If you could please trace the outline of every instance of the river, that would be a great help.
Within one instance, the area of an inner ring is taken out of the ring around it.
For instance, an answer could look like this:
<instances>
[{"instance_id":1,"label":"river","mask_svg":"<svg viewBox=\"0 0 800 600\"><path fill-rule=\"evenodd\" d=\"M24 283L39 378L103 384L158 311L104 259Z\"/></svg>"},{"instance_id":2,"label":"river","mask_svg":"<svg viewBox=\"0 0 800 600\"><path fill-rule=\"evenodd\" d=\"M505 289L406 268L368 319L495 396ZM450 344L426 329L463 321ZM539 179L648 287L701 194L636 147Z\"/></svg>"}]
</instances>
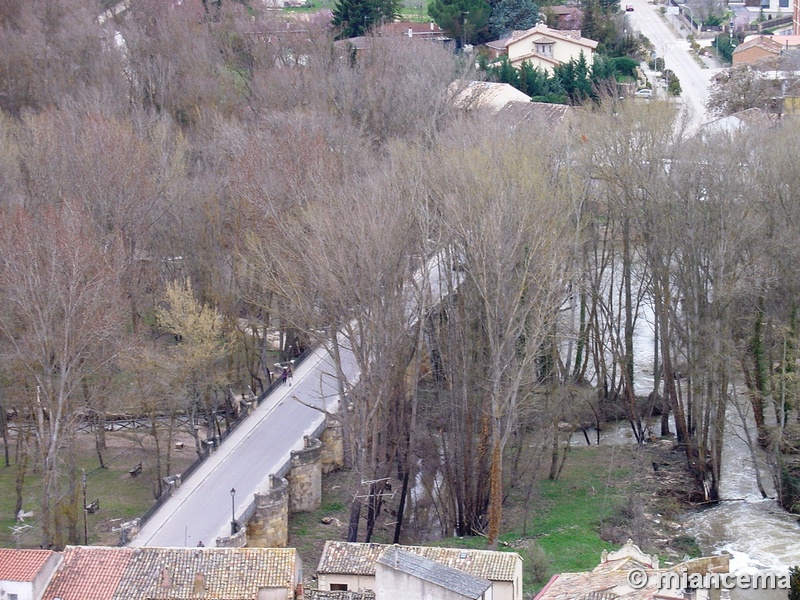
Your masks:
<instances>
[{"instance_id":1,"label":"river","mask_svg":"<svg viewBox=\"0 0 800 600\"><path fill-rule=\"evenodd\" d=\"M694 536L706 552L715 553L726 552L732 556L731 570L752 573L756 571L786 573L790 566L800 566L800 527L796 516L785 512L774 500L761 498L756 482L756 472L743 433L742 422L732 407L728 412L723 452L721 494L723 501L715 507L687 515L684 521L687 533ZM764 599L786 599L786 591L732 590L731 598L735 600ZM758 457L765 491L771 496L775 495L771 475L763 461L763 452Z\"/></svg>"},{"instance_id":2,"label":"river","mask_svg":"<svg viewBox=\"0 0 800 600\"><path fill-rule=\"evenodd\" d=\"M687 514L683 520L686 533L695 537L706 554L728 553L732 556L731 572L764 572L786 573L791 566L800 566L800 527L797 516L788 514L773 499L763 499L756 484L756 472L747 443L742 422L734 406L728 408L723 451L720 493L723 501L714 507ZM653 358L652 307L645 302L635 329L635 386L637 394L645 395L651 392L654 386L652 363ZM731 590L731 600L786 600L786 591L748 590ZM763 486L768 495L775 496L772 476L764 461L764 454L760 450L757 454ZM622 424L609 433L608 443L618 443L626 438L634 441L628 424ZM748 403L745 399L741 404L750 431L754 432L755 427Z\"/></svg>"}]
</instances>

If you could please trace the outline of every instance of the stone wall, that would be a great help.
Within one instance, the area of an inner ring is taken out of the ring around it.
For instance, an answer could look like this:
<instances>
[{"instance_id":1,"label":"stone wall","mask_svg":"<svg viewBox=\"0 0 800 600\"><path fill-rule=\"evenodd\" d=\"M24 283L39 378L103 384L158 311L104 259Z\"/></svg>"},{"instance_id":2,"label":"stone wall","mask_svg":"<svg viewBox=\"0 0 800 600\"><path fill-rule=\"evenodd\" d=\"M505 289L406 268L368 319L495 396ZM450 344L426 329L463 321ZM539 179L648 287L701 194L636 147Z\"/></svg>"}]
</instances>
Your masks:
<instances>
[{"instance_id":1,"label":"stone wall","mask_svg":"<svg viewBox=\"0 0 800 600\"><path fill-rule=\"evenodd\" d=\"M322 466L322 473L327 473L338 470L344 466L344 447L341 423L328 419L327 425L320 436L322 444L321 460Z\"/></svg>"},{"instance_id":2,"label":"stone wall","mask_svg":"<svg viewBox=\"0 0 800 600\"><path fill-rule=\"evenodd\" d=\"M237 533L230 536L218 537L215 542L216 547L231 548L238 548L245 547L248 541L247 534L247 528L241 527Z\"/></svg>"},{"instance_id":3,"label":"stone wall","mask_svg":"<svg viewBox=\"0 0 800 600\"><path fill-rule=\"evenodd\" d=\"M289 512L292 513L315 510L321 505L322 487L322 474L321 461L322 441L304 436L304 449L291 452L290 469L287 478L289 485Z\"/></svg>"},{"instance_id":4,"label":"stone wall","mask_svg":"<svg viewBox=\"0 0 800 600\"><path fill-rule=\"evenodd\" d=\"M266 492L256 492L255 497L255 507L253 515L248 521L246 529L248 547L286 547L288 543L288 499L289 485L287 480L270 475L270 490Z\"/></svg>"}]
</instances>

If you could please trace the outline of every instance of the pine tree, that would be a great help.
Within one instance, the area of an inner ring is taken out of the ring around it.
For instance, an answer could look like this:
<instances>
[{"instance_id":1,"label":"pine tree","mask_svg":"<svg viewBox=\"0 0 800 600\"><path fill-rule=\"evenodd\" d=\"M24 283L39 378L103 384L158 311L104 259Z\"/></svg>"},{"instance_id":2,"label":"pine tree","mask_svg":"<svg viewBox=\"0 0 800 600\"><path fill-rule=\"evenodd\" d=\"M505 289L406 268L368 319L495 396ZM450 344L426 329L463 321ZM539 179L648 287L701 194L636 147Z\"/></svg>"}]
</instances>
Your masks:
<instances>
[{"instance_id":1,"label":"pine tree","mask_svg":"<svg viewBox=\"0 0 800 600\"><path fill-rule=\"evenodd\" d=\"M800 567L795 566L789 569L789 578L790 588L788 594L788 600L800 600Z\"/></svg>"},{"instance_id":2,"label":"pine tree","mask_svg":"<svg viewBox=\"0 0 800 600\"><path fill-rule=\"evenodd\" d=\"M428 9L428 13L441 28L457 41L458 47L462 47L466 43L471 43L477 34L486 27L491 9L489 4L484 0L433 0Z\"/></svg>"},{"instance_id":3,"label":"pine tree","mask_svg":"<svg viewBox=\"0 0 800 600\"><path fill-rule=\"evenodd\" d=\"M493 7L489 22L491 35L496 38L501 38L506 36L513 30L525 30L534 27L539 19L539 8L533 0L499 0Z\"/></svg>"},{"instance_id":4,"label":"pine tree","mask_svg":"<svg viewBox=\"0 0 800 600\"><path fill-rule=\"evenodd\" d=\"M337 39L344 39L364 35L373 27L379 24L393 22L400 12L401 0L336 0L333 10L332 24L338 31Z\"/></svg>"}]
</instances>

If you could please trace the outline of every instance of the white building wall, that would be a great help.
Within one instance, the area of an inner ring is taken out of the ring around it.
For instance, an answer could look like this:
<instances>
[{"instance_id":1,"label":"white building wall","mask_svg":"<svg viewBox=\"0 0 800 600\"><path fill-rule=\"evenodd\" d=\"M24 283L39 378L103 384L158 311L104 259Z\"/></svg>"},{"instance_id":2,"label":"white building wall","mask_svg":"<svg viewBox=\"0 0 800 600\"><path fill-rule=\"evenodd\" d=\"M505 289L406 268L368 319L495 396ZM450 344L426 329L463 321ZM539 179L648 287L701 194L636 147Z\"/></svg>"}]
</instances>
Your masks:
<instances>
[{"instance_id":1,"label":"white building wall","mask_svg":"<svg viewBox=\"0 0 800 600\"><path fill-rule=\"evenodd\" d=\"M340 574L318 574L318 589L325 591L332 591L331 584L347 585L347 591L373 590L375 586L375 576L364 576Z\"/></svg>"},{"instance_id":2,"label":"white building wall","mask_svg":"<svg viewBox=\"0 0 800 600\"><path fill-rule=\"evenodd\" d=\"M12 594L17 594L17 600L37 600L33 593L33 583L26 582L0 581L0 600L8 600L13 597Z\"/></svg>"},{"instance_id":3,"label":"white building wall","mask_svg":"<svg viewBox=\"0 0 800 600\"><path fill-rule=\"evenodd\" d=\"M376 600L396 600L400 599L407 600L472 600L466 596L396 570L380 563L376 563L375 591ZM478 600L495 600L493 593L493 586L490 586Z\"/></svg>"}]
</instances>

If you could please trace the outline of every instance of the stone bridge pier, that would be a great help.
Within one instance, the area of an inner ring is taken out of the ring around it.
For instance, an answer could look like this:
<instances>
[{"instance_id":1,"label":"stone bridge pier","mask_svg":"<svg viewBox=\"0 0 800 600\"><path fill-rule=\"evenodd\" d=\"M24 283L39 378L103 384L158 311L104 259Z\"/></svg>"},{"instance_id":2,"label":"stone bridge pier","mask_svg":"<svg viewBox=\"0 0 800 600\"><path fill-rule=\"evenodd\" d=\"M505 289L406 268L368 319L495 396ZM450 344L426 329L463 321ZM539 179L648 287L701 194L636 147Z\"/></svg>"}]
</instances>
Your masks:
<instances>
[{"instance_id":1,"label":"stone bridge pier","mask_svg":"<svg viewBox=\"0 0 800 600\"><path fill-rule=\"evenodd\" d=\"M321 460L322 442L318 439L304 436L304 449L291 452L290 469L287 478L289 485L289 497L288 504L290 513L302 512L315 510L321 505L322 483L322 465Z\"/></svg>"},{"instance_id":2,"label":"stone bridge pier","mask_svg":"<svg viewBox=\"0 0 800 600\"><path fill-rule=\"evenodd\" d=\"M320 507L322 496L322 474L333 471L343 466L343 445L341 425L330 421L320 435L321 439L305 436L303 448L291 452L286 478L270 474L268 490L255 493L253 504L245 517L246 525L234 535L217 539L216 546L221 547L286 547L288 543L288 521L290 513L313 511Z\"/></svg>"}]
</instances>

